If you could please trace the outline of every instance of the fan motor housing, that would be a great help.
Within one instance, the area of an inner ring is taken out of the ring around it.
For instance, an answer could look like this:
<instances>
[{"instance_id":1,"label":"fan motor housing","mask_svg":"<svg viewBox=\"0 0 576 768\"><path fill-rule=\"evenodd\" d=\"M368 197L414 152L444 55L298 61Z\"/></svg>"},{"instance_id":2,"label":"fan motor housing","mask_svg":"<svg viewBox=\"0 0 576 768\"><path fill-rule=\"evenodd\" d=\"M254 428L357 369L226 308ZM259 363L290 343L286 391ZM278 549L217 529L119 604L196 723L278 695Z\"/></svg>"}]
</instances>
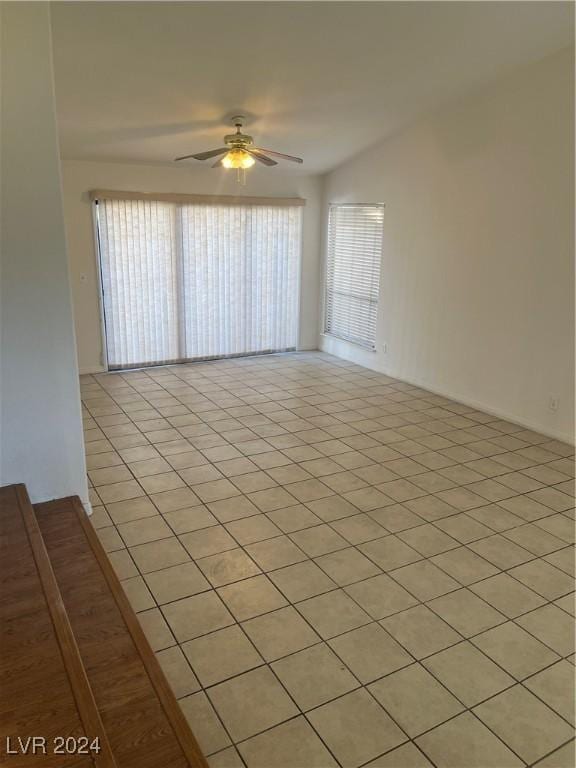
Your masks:
<instances>
[{"instance_id":1,"label":"fan motor housing","mask_svg":"<svg viewBox=\"0 0 576 768\"><path fill-rule=\"evenodd\" d=\"M240 147L245 146L249 146L253 144L253 140L252 136L247 135L239 133L229 134L224 137L224 141L227 145Z\"/></svg>"}]
</instances>

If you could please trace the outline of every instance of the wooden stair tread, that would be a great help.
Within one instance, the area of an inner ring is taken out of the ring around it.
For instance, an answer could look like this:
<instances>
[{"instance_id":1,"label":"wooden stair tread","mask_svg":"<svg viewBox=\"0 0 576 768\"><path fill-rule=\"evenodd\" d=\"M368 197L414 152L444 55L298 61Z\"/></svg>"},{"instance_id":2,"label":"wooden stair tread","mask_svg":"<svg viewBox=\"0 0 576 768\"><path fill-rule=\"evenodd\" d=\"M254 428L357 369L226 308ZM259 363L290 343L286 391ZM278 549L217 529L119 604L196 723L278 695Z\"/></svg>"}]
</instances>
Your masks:
<instances>
[{"instance_id":1,"label":"wooden stair tread","mask_svg":"<svg viewBox=\"0 0 576 768\"><path fill-rule=\"evenodd\" d=\"M11 737L13 748L18 737L43 736L47 740L48 754L29 755L22 752L7 755L8 745L4 737L0 744L0 762L8 761L13 768L22 768L40 764L49 768L96 765L92 757L81 758L77 755L55 755L51 747L56 736L88 736L84 726L50 607L37 560L39 553L35 552L26 520L33 514L23 485L0 488L0 634L1 661L0 666L0 734Z\"/></svg>"},{"instance_id":2,"label":"wooden stair tread","mask_svg":"<svg viewBox=\"0 0 576 768\"><path fill-rule=\"evenodd\" d=\"M118 768L207 768L207 764L169 687L136 617L78 499L72 497L36 505L34 509L97 707L102 719Z\"/></svg>"}]
</instances>

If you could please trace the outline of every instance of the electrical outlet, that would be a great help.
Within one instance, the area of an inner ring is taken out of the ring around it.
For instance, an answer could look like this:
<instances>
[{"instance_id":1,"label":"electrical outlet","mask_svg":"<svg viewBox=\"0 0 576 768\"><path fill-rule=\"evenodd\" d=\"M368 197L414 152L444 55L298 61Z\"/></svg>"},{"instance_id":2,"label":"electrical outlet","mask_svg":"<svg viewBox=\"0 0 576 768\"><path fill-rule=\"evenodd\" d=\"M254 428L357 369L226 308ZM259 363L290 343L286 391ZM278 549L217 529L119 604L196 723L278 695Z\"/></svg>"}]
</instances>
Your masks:
<instances>
[{"instance_id":1,"label":"electrical outlet","mask_svg":"<svg viewBox=\"0 0 576 768\"><path fill-rule=\"evenodd\" d=\"M557 412L559 408L559 402L560 400L558 395L551 394L549 397L548 406L549 411L553 412Z\"/></svg>"}]
</instances>

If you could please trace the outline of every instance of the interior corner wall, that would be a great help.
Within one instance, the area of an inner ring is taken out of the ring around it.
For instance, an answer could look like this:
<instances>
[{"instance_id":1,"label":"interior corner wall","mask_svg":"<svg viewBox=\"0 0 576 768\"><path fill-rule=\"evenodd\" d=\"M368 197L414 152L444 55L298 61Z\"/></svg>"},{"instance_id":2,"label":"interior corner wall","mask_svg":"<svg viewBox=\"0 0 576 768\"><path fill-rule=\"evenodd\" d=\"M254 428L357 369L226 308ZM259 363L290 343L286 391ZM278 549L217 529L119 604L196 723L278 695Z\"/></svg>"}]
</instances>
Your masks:
<instances>
[{"instance_id":1,"label":"interior corner wall","mask_svg":"<svg viewBox=\"0 0 576 768\"><path fill-rule=\"evenodd\" d=\"M142 165L69 160L63 162L64 207L69 253L79 365L81 373L91 373L104 370L99 292L98 266L94 240L93 207L88 194L89 190L97 188L145 192L167 192L213 194L240 194L258 196L305 197L300 304L300 329L299 348L304 349L317 349L319 321L318 305L320 266L320 203L321 177L285 171L281 168L267 169L254 168L248 173L247 186L239 188L233 173L190 164L172 167L157 165Z\"/></svg>"},{"instance_id":2,"label":"interior corner wall","mask_svg":"<svg viewBox=\"0 0 576 768\"><path fill-rule=\"evenodd\" d=\"M574 441L574 160L573 156L574 72L573 50L566 50L517 71L422 120L330 173L324 179L323 230L329 203L378 202L385 203L384 240L376 352L321 335L321 349L564 440ZM550 397L559 398L558 411L549 410Z\"/></svg>"},{"instance_id":3,"label":"interior corner wall","mask_svg":"<svg viewBox=\"0 0 576 768\"><path fill-rule=\"evenodd\" d=\"M2 2L0 7L1 53L1 158L0 312L1 324L0 369L1 416L0 433L1 453L0 484L25 483L33 502L77 494L86 505L88 500L76 355L61 195L59 156L55 116L50 29L50 4L42 2Z\"/></svg>"}]
</instances>

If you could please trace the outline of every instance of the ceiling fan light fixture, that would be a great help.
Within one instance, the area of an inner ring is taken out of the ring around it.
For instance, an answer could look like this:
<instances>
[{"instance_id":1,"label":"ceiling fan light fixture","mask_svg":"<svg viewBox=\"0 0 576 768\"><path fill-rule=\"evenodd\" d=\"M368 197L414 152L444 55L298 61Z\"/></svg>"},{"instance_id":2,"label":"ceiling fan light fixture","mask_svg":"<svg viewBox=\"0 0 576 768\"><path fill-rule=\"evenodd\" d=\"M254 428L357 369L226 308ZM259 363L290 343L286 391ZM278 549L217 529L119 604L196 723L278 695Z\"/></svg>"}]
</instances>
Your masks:
<instances>
[{"instance_id":1,"label":"ceiling fan light fixture","mask_svg":"<svg viewBox=\"0 0 576 768\"><path fill-rule=\"evenodd\" d=\"M222 164L225 168L232 169L247 169L251 167L255 164L255 159L246 151L240 148L236 148L229 151L222 159Z\"/></svg>"},{"instance_id":2,"label":"ceiling fan light fixture","mask_svg":"<svg viewBox=\"0 0 576 768\"><path fill-rule=\"evenodd\" d=\"M236 129L235 133L224 136L224 146L220 148L174 158L178 161L193 159L201 161L218 158L213 164L212 168L236 169L238 182L244 185L246 180L246 170L254 166L256 161L268 167L278 165L276 158L302 164L304 160L300 158L271 150L255 147L252 136L243 133L242 129L244 118L240 116L235 116L232 121Z\"/></svg>"}]
</instances>

